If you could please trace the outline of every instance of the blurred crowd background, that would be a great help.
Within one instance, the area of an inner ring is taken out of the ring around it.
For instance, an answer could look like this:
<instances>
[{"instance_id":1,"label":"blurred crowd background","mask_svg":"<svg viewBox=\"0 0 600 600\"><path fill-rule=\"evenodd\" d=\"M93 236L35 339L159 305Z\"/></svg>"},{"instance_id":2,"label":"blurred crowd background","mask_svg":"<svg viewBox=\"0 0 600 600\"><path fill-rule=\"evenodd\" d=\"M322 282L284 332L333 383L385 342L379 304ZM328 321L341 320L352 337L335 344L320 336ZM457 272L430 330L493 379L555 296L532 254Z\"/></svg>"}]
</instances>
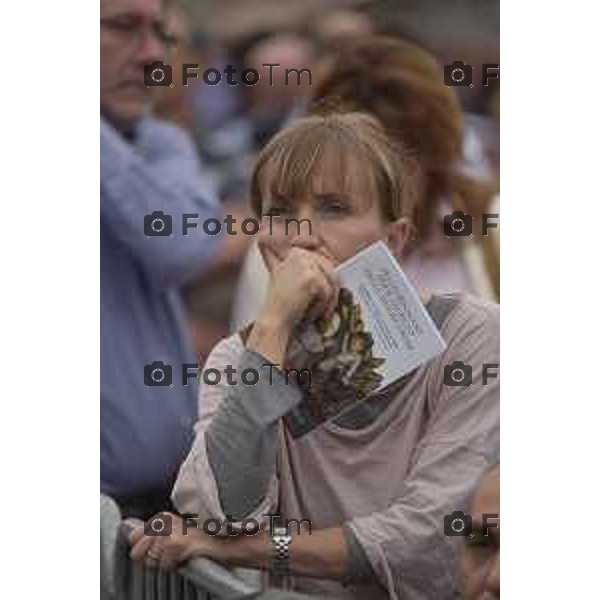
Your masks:
<instances>
[{"instance_id":1,"label":"blurred crowd background","mask_svg":"<svg viewBox=\"0 0 600 600\"><path fill-rule=\"evenodd\" d=\"M499 62L499 0L301 0L179 0L171 3L170 27L177 40L171 58L174 74L181 73L181 63L198 63L200 76L184 88L179 77L174 75L174 87L160 88L157 114L185 128L193 136L207 177L213 184L228 213L251 216L247 204L247 186L253 160L270 137L297 115L302 115L314 100L320 77L334 60L357 60L347 48L358 43L376 33L416 43L432 52L443 66L459 59L474 67L473 86L452 88L462 105L465 166L492 186L499 187L499 80L492 80L486 88L481 84L481 64ZM243 323L244 315L237 314L240 305L252 305L244 297L254 278L260 280L264 275L248 267L248 236L237 236L241 239L229 244L227 255L186 292L192 318L197 353L201 362L216 342ZM310 69L313 77L312 86L303 75L301 85L275 83L276 87L267 86L268 74L255 86L205 85L200 77L204 69L215 68L222 70L230 63L237 69L237 78L244 67L258 68L264 63L279 63L284 68ZM370 68L389 69L384 46ZM385 99L385 90L374 95L373 101ZM370 103L367 89L365 103Z\"/></svg>"}]
</instances>

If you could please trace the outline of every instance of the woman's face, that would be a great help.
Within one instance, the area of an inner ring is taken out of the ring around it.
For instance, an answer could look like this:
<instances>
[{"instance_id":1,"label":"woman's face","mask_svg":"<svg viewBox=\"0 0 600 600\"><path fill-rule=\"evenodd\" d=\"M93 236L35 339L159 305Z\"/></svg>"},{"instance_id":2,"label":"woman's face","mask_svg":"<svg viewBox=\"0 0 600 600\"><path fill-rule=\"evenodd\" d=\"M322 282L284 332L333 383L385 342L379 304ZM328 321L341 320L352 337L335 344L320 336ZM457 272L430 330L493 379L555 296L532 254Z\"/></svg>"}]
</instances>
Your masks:
<instances>
[{"instance_id":1,"label":"woman's face","mask_svg":"<svg viewBox=\"0 0 600 600\"><path fill-rule=\"evenodd\" d=\"M262 214L280 215L271 217L263 216L258 243L267 267L271 271L276 263L284 260L291 248L298 247L318 253L337 265L378 240L386 241L395 255L399 256L406 241L408 226L403 220L392 222L384 220L373 181L357 161L350 165L342 185L339 177L329 177L326 159L312 171L305 189L295 198L286 197L270 188L267 166L263 182Z\"/></svg>"}]
</instances>

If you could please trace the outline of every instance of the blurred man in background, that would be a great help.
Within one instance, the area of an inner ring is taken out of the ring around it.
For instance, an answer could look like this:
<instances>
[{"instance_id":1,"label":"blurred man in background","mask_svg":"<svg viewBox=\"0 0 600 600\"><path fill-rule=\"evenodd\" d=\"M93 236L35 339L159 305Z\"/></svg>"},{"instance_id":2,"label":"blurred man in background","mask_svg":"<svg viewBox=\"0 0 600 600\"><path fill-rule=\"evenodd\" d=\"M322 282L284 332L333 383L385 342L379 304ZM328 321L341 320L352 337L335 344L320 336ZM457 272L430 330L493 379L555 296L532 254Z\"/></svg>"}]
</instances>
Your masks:
<instances>
[{"instance_id":1,"label":"blurred man in background","mask_svg":"<svg viewBox=\"0 0 600 600\"><path fill-rule=\"evenodd\" d=\"M465 546L463 551L462 568L465 600L493 600L500 597L500 466L498 465L489 471L476 491L473 500L471 510L473 533L471 537L465 538Z\"/></svg>"},{"instance_id":2,"label":"blurred man in background","mask_svg":"<svg viewBox=\"0 0 600 600\"><path fill-rule=\"evenodd\" d=\"M101 451L101 491L116 499L124 513L144 517L167 507L171 486L191 441L197 410L196 390L193 379L186 388L181 381L181 364L195 362L186 314L180 291L181 286L201 276L221 239L207 236L195 229L185 237L180 233L183 213L196 213L201 220L220 216L216 199L203 183L194 146L182 130L150 116L155 91L159 88L144 85L144 66L160 60L168 63L168 52L173 40L166 28L165 3L161 0L101 0ZM162 231L145 228L148 215L160 210L166 214ZM145 372L156 360L172 366L172 375L166 370Z\"/></svg>"},{"instance_id":3,"label":"blurred man in background","mask_svg":"<svg viewBox=\"0 0 600 600\"><path fill-rule=\"evenodd\" d=\"M259 71L260 79L259 84L246 88L250 102L248 117L253 124L254 139L258 151L295 113L303 109L303 105L310 93L315 58L315 49L310 41L304 37L294 33L280 33L268 36L254 45L244 58L245 66ZM272 70L272 79L269 64L278 64ZM289 78L285 76L286 69L292 70Z\"/></svg>"}]
</instances>

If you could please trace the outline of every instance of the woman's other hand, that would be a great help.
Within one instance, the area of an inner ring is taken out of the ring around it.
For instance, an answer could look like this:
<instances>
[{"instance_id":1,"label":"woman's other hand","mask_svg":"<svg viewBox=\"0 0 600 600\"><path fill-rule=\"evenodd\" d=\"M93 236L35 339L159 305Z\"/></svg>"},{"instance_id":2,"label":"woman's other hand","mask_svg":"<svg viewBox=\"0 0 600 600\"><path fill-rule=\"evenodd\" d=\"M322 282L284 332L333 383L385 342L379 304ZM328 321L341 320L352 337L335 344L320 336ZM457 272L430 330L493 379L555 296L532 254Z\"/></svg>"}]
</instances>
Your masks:
<instances>
[{"instance_id":1,"label":"woman's other hand","mask_svg":"<svg viewBox=\"0 0 600 600\"><path fill-rule=\"evenodd\" d=\"M193 558L208 555L211 538L202 531L186 523L184 530L184 520L180 517L171 513L160 513L162 520L167 516L171 519L171 530L170 535L163 535L149 536L145 534L145 524L140 525L130 534L130 542L132 547L130 555L132 560L144 562L149 567L173 570ZM155 515L150 522L159 515Z\"/></svg>"}]
</instances>

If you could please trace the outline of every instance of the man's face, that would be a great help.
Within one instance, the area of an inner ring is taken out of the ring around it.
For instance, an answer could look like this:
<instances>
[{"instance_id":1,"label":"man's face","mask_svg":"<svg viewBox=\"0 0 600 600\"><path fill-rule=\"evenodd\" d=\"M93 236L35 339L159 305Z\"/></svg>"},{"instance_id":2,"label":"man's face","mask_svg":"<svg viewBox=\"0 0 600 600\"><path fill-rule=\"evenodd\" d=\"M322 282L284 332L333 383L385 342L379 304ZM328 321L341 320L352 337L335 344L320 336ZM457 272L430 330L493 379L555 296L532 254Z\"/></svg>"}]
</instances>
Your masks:
<instances>
[{"instance_id":1,"label":"man's face","mask_svg":"<svg viewBox=\"0 0 600 600\"><path fill-rule=\"evenodd\" d=\"M163 0L101 0L101 112L118 125L130 126L147 112L150 106L154 89L144 86L143 67L155 61L168 59L168 36L165 32L164 24L165 20Z\"/></svg>"},{"instance_id":2,"label":"man's face","mask_svg":"<svg viewBox=\"0 0 600 600\"><path fill-rule=\"evenodd\" d=\"M473 529L473 536L465 539L462 561L462 570L465 600L491 600L500 598L500 482L499 468L488 475L476 493L471 510ZM490 515L498 515L497 519Z\"/></svg>"}]
</instances>

